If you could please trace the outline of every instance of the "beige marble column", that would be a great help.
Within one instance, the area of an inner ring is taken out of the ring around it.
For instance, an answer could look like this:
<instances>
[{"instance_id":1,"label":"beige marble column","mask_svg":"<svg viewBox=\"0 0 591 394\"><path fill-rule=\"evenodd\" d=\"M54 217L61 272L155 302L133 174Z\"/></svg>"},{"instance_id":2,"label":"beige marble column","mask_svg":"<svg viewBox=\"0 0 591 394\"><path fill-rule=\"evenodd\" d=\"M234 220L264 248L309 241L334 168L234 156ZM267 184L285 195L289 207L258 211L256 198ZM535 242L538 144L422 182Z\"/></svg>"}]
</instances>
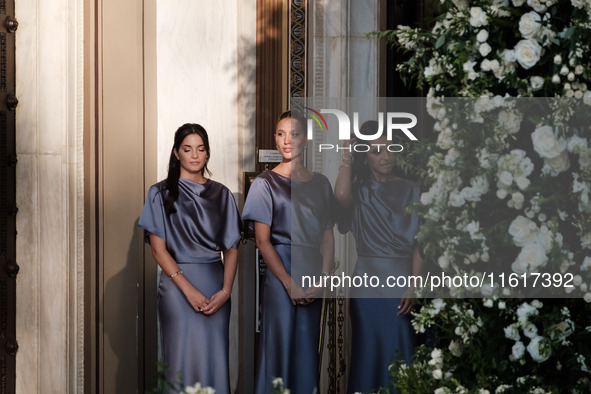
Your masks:
<instances>
[{"instance_id":1,"label":"beige marble column","mask_svg":"<svg viewBox=\"0 0 591 394\"><path fill-rule=\"evenodd\" d=\"M16 120L17 140L17 202L19 209L17 220L17 261L21 268L17 280L17 312L16 320L17 338L20 347L17 354L16 393L36 393L41 392L66 393L83 392L83 314L83 234L82 101L83 97L82 26L82 0L55 0L51 1L19 0L16 4L16 16L19 22L19 28L16 34L16 90L19 101Z\"/></svg>"}]
</instances>

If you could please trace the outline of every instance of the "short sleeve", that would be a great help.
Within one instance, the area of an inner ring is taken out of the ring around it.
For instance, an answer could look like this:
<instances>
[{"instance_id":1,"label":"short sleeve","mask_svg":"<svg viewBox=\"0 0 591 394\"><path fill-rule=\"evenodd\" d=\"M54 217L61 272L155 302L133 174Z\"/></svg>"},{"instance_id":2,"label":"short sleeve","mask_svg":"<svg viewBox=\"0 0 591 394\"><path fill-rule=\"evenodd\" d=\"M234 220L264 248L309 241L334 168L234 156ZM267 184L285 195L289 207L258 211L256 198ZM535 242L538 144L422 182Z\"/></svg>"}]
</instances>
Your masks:
<instances>
[{"instance_id":1,"label":"short sleeve","mask_svg":"<svg viewBox=\"0 0 591 394\"><path fill-rule=\"evenodd\" d=\"M155 185L149 189L145 204L139 220L138 225L144 229L145 242L150 244L149 235L153 234L166 241L165 214L164 205L162 199L162 194L157 186Z\"/></svg>"},{"instance_id":2,"label":"short sleeve","mask_svg":"<svg viewBox=\"0 0 591 394\"><path fill-rule=\"evenodd\" d=\"M273 204L271 191L269 183L263 178L259 176L253 182L248 192L242 215L242 220L248 221L250 229L254 227L253 221L259 222L267 225L271 228L273 215Z\"/></svg>"},{"instance_id":3,"label":"short sleeve","mask_svg":"<svg viewBox=\"0 0 591 394\"><path fill-rule=\"evenodd\" d=\"M235 200L230 190L224 187L224 191L225 195L224 200L225 200L224 209L225 213L224 218L225 222L223 235L221 237L224 250L233 249L238 249L241 241L241 232L242 228L240 218Z\"/></svg>"}]
</instances>

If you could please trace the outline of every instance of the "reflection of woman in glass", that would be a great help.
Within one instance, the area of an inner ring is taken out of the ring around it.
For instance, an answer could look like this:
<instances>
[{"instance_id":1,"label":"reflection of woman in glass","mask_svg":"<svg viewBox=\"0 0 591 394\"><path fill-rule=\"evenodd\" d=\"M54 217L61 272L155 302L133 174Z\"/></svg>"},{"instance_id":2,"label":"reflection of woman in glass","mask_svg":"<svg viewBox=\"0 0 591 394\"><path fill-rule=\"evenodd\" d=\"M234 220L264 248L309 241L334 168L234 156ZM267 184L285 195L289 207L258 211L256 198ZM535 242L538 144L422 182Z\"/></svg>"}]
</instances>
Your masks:
<instances>
[{"instance_id":1,"label":"reflection of woman in glass","mask_svg":"<svg viewBox=\"0 0 591 394\"><path fill-rule=\"evenodd\" d=\"M355 237L358 257L353 275L378 276L383 285L389 275L398 276L421 275L423 262L414 238L420 225L417 214L405 214L405 209L409 203L418 201L420 194L418 186L413 182L398 176L394 163L395 153L388 152L387 147L393 143L384 137L371 142L369 152L345 152L335 185L335 196L344 213L339 219L339 231L345 233L350 230ZM380 388L390 388L389 366L398 356L410 363L416 342L416 337L411 325L412 295L414 288L409 288L400 294L393 294L391 289L379 287L352 289L350 303L352 330L351 364L348 388L348 393L376 391ZM374 134L378 127L377 122L372 121L362 124L361 131L365 135Z\"/></svg>"},{"instance_id":2,"label":"reflection of woman in glass","mask_svg":"<svg viewBox=\"0 0 591 394\"><path fill-rule=\"evenodd\" d=\"M240 238L240 219L234 199L230 191L223 185L205 177L210 151L207 133L199 124L185 124L176 131L169 163L167 179L151 186L138 224L145 229L146 241L151 245L152 253L162 270L158 290L158 311L161 328L163 362L169 367L167 378L169 382L182 384L182 388L199 382L204 386L214 387L217 393L229 393L228 334L230 311L230 297L237 266L237 250Z\"/></svg>"},{"instance_id":3,"label":"reflection of woman in glass","mask_svg":"<svg viewBox=\"0 0 591 394\"><path fill-rule=\"evenodd\" d=\"M254 222L256 242L267 265L262 287L262 316L255 392L261 394L272 392L272 379L281 377L292 393L311 394L318 385L318 350L321 310L320 289L313 287L302 288L302 275L315 275L317 279L322 273L330 270L334 255L333 219L330 213L333 197L330 183L324 176L306 169L303 164L303 156L307 140L304 130L305 120L288 111L280 115L274 135L277 146L283 161L272 170L263 172L254 181L249 191L243 212L243 219Z\"/></svg>"}]
</instances>

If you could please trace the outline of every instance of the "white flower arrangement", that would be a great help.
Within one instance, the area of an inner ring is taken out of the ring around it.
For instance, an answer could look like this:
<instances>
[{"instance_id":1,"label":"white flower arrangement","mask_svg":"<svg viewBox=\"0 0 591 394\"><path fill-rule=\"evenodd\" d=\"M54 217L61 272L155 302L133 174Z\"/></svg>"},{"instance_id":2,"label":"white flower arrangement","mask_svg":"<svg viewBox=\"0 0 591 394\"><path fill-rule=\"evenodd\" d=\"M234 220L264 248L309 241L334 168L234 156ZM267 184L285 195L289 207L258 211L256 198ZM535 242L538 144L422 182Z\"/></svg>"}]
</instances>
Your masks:
<instances>
[{"instance_id":1,"label":"white flower arrangement","mask_svg":"<svg viewBox=\"0 0 591 394\"><path fill-rule=\"evenodd\" d=\"M401 26L398 30L380 33L407 55L407 60L396 68L405 80L427 89L426 108L434 123L433 137L424 136L417 151L418 162L427 164L423 171L416 172L425 187L415 211L424 218L418 239L427 258L448 274L482 276L498 269L530 279L537 273L572 274L569 287L559 286L543 289L543 296L563 299L519 300L520 290L495 281L479 288L450 289L445 296L486 297L482 299L433 298L414 316L413 326L418 333L437 326L439 341L436 348L420 347L412 364L392 369L398 388L404 392L481 392L508 393L591 392L587 355L591 353L591 121L591 0L440 0L440 9L430 30Z\"/></svg>"}]
</instances>

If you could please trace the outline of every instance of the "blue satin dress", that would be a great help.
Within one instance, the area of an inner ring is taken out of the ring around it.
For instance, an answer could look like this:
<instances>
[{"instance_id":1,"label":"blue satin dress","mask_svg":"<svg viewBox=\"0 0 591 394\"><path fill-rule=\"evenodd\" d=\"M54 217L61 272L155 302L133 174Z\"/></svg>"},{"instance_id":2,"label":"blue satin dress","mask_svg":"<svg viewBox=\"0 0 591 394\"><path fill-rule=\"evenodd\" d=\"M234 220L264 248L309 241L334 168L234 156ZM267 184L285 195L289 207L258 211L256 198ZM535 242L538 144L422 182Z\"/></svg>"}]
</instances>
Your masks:
<instances>
[{"instance_id":1,"label":"blue satin dress","mask_svg":"<svg viewBox=\"0 0 591 394\"><path fill-rule=\"evenodd\" d=\"M339 232L344 233L350 230L355 237L358 257L354 271L354 275L378 276L383 284L388 276L412 275L412 255L415 242L415 236L419 228L419 217L415 214L405 214L405 209L410 203L418 201L420 197L420 189L413 181L401 179L388 182L368 181L354 192L354 205L339 218ZM410 364L417 341L417 337L411 325L411 315L397 315L400 297L405 289L391 289L386 287L373 288L355 288L351 290L350 315L352 327L351 360L347 393L375 392L380 388L391 388L391 378L388 368L393 361L400 358Z\"/></svg>"},{"instance_id":2,"label":"blue satin dress","mask_svg":"<svg viewBox=\"0 0 591 394\"><path fill-rule=\"evenodd\" d=\"M322 275L322 259L320 248L324 232L334 226L334 199L329 181L322 175L315 173L311 180L304 182L293 181L272 171L266 171L256 178L250 188L244 208L242 217L252 225L254 221L271 226L271 240L285 267L295 281L300 283L303 275ZM318 299L307 305L292 305L291 300L282 284L268 268L262 283L261 326L254 393L267 394L272 392L274 378L281 377L293 394L311 394L318 386L318 350L322 300Z\"/></svg>"},{"instance_id":3,"label":"blue satin dress","mask_svg":"<svg viewBox=\"0 0 591 394\"><path fill-rule=\"evenodd\" d=\"M145 231L146 242L149 243L149 235L153 234L164 240L168 251L178 264L184 276L203 294L208 298L223 288L224 267L221 258L221 252L239 246L241 225L240 218L234 198L225 186L212 180L200 184L181 178L179 182L179 196L174 205L176 211L167 216L163 204L164 182L153 185L149 190L139 224ZM196 312L181 291L167 275L161 275L158 288L158 314L161 331L162 360L168 367L167 380L178 385L183 389L196 383L215 388L216 393L230 393L228 353L229 341L229 322L231 305L229 300L211 316Z\"/></svg>"}]
</instances>

